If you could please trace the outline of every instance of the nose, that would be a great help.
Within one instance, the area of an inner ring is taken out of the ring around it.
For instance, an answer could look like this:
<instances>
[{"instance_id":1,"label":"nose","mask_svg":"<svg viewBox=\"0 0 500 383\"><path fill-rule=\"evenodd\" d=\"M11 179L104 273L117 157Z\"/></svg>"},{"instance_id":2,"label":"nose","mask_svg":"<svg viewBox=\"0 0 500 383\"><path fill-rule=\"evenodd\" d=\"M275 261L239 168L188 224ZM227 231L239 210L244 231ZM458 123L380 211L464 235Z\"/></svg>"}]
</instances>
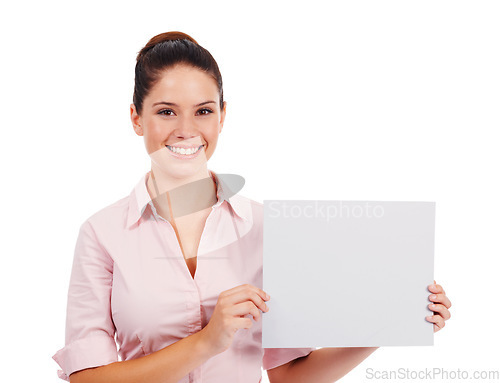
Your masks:
<instances>
[{"instance_id":1,"label":"nose","mask_svg":"<svg viewBox=\"0 0 500 383\"><path fill-rule=\"evenodd\" d=\"M174 135L179 139L187 140L195 137L200 136L199 132L194 123L194 122L189 119L182 119L184 120L180 121L174 132Z\"/></svg>"}]
</instances>

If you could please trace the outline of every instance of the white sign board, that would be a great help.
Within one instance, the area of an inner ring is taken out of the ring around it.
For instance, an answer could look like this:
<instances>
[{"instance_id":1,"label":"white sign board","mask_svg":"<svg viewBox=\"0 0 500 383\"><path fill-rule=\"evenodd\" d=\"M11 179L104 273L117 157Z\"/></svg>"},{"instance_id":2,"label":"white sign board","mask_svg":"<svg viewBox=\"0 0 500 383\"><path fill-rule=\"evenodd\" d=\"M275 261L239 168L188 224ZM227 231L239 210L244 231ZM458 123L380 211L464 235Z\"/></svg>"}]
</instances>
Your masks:
<instances>
[{"instance_id":1,"label":"white sign board","mask_svg":"<svg viewBox=\"0 0 500 383\"><path fill-rule=\"evenodd\" d=\"M421 346L433 345L433 324L424 318L433 313L428 307L430 293L426 286L433 283L435 212L435 202L264 200L263 289L270 294L269 311L262 315L262 348L342 347Z\"/></svg>"}]
</instances>

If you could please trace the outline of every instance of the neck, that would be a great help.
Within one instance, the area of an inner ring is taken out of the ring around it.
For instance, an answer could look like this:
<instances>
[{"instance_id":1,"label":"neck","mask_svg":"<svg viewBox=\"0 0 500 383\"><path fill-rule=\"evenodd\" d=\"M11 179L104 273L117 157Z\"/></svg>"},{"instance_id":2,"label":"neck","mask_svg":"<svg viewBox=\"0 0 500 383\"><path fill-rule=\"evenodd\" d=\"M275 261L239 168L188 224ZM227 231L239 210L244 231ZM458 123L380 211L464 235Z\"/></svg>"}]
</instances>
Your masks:
<instances>
[{"instance_id":1,"label":"neck","mask_svg":"<svg viewBox=\"0 0 500 383\"><path fill-rule=\"evenodd\" d=\"M210 174L206 165L200 168L200 171L187 177L176 177L163 171L152 162L151 171L147 183L147 188L157 212L164 218L171 222L174 219L197 213L202 213L217 202L216 185Z\"/></svg>"}]
</instances>

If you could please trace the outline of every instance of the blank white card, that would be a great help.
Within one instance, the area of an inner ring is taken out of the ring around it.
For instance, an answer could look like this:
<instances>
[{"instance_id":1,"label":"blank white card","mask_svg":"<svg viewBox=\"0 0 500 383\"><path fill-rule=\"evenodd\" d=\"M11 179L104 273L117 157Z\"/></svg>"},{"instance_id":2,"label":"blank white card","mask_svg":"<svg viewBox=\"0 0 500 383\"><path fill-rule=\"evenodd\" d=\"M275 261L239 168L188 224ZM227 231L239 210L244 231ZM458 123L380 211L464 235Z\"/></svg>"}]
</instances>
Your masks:
<instances>
[{"instance_id":1,"label":"blank white card","mask_svg":"<svg viewBox=\"0 0 500 383\"><path fill-rule=\"evenodd\" d=\"M424 319L433 312L428 308L430 291L426 287L434 281L435 202L361 201L264 200L263 289L271 295L268 312L262 314L262 348L341 347L412 346L433 345L433 324Z\"/></svg>"}]
</instances>

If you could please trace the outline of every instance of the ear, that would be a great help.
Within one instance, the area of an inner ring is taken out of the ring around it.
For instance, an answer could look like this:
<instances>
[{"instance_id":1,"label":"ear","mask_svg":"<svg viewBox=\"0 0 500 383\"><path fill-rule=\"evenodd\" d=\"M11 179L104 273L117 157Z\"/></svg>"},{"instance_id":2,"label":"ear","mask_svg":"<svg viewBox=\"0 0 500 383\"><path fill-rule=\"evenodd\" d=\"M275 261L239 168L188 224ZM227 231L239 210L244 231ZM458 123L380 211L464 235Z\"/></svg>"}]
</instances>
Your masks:
<instances>
[{"instance_id":1,"label":"ear","mask_svg":"<svg viewBox=\"0 0 500 383\"><path fill-rule=\"evenodd\" d=\"M143 136L144 132L143 131L141 117L137 114L137 110L136 109L135 104L132 103L130 106L130 115L133 128L136 134L140 136Z\"/></svg>"},{"instance_id":2,"label":"ear","mask_svg":"<svg viewBox=\"0 0 500 383\"><path fill-rule=\"evenodd\" d=\"M223 103L223 108L221 112L221 116L219 130L219 134L220 134L223 128L223 125L225 120L226 114L226 109L227 103L225 100Z\"/></svg>"}]
</instances>

